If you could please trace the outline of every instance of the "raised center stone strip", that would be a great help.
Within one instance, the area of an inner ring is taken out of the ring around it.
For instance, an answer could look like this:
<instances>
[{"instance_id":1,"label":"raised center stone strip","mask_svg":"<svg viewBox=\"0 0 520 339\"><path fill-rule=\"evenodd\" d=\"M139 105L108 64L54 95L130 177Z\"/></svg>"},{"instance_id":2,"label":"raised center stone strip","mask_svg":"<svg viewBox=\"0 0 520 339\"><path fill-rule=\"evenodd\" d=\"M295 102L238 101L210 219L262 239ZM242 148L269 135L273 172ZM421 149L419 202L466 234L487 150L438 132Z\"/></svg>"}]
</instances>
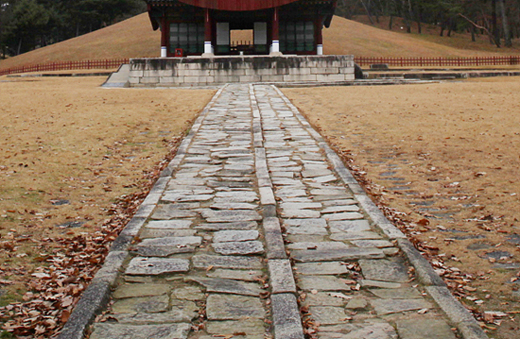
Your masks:
<instances>
[{"instance_id":1,"label":"raised center stone strip","mask_svg":"<svg viewBox=\"0 0 520 339\"><path fill-rule=\"evenodd\" d=\"M218 337L258 339L351 338L486 338L475 321L452 296L427 263L398 230L393 227L366 196L336 155L277 88L264 85L232 85L220 90L197 121L165 173L120 238L130 244L128 237L133 237L128 260L119 243L95 278L105 284L115 282L108 309L93 325L90 339L111 338L174 338L207 339ZM81 338L83 330L74 331L70 325L59 339ZM115 279L118 263L123 262L119 277ZM83 310L79 310L72 318L81 318Z\"/></svg>"}]
</instances>

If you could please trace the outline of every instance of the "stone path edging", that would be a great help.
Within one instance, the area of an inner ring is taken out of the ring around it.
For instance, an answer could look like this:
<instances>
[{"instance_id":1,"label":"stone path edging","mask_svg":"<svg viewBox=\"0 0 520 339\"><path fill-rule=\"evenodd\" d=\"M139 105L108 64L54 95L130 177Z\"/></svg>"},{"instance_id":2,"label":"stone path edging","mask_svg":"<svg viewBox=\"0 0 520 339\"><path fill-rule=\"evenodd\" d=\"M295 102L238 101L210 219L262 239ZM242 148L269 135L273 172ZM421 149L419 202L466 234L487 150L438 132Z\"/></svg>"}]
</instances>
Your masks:
<instances>
[{"instance_id":1,"label":"stone path edging","mask_svg":"<svg viewBox=\"0 0 520 339\"><path fill-rule=\"evenodd\" d=\"M262 122L260 112L254 91L254 85L249 86L251 107L253 111L253 125L256 175L258 182L261 204L264 208L263 222L262 223L267 251L266 256L268 260L269 280L271 288L271 304L275 339L305 339L297 297L296 283L293 275L291 263L287 256L280 223L277 217L276 208L276 203L269 174L262 130Z\"/></svg>"},{"instance_id":2,"label":"stone path edging","mask_svg":"<svg viewBox=\"0 0 520 339\"><path fill-rule=\"evenodd\" d=\"M178 148L175 156L161 175L133 217L113 243L101 269L96 274L76 305L67 322L59 334L57 339L83 339L87 329L92 323L97 315L106 305L109 300L111 290L125 261L129 258L129 248L132 241L157 205L162 194L173 171L186 155L186 151L194 136L199 129L207 114L226 86L222 86L217 92L196 119L188 134L183 140Z\"/></svg>"},{"instance_id":3,"label":"stone path edging","mask_svg":"<svg viewBox=\"0 0 520 339\"><path fill-rule=\"evenodd\" d=\"M484 339L489 338L480 327L473 316L450 292L443 281L430 264L411 243L402 232L387 219L379 208L375 205L350 172L344 165L340 158L330 147L320 134L314 130L314 129L291 102L276 86L272 86L304 127L325 151L328 159L333 165L336 172L342 180L353 192L355 197L378 228L392 240L396 240L399 248L405 255L407 259L414 268L418 278L425 287L428 293L435 301L447 316L457 327L464 339Z\"/></svg>"}]
</instances>

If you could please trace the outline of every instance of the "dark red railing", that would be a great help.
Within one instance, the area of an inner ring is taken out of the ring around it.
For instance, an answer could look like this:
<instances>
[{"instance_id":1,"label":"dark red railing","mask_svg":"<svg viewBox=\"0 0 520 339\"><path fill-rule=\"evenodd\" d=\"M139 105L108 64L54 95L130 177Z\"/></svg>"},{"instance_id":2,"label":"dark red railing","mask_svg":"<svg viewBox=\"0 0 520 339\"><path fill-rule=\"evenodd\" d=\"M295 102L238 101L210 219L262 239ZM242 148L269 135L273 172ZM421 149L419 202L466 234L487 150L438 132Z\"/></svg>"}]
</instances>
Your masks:
<instances>
[{"instance_id":1,"label":"dark red railing","mask_svg":"<svg viewBox=\"0 0 520 339\"><path fill-rule=\"evenodd\" d=\"M0 76L5 75L19 73L50 71L75 70L90 69L111 69L118 68L121 64L129 62L129 59L123 58L119 59L91 60L77 61L73 61L55 62L42 64L21 66L4 69L0 69Z\"/></svg>"},{"instance_id":2,"label":"dark red railing","mask_svg":"<svg viewBox=\"0 0 520 339\"><path fill-rule=\"evenodd\" d=\"M456 67L481 66L516 65L520 65L520 56L491 56L489 57L355 57L355 62L361 66L366 66L374 64L386 64L393 67L415 67L436 66L445 67L443 66Z\"/></svg>"},{"instance_id":3,"label":"dark red railing","mask_svg":"<svg viewBox=\"0 0 520 339\"><path fill-rule=\"evenodd\" d=\"M459 67L482 66L520 65L520 56L491 56L489 57L355 57L355 62L361 66L368 66L374 64L386 64L392 67L432 67L436 66L443 67ZM42 64L22 66L5 69L0 69L0 76L10 74L34 72L71 70L92 69L111 69L118 68L121 64L129 62L129 59L120 59L90 60L80 61L73 61L55 62Z\"/></svg>"}]
</instances>

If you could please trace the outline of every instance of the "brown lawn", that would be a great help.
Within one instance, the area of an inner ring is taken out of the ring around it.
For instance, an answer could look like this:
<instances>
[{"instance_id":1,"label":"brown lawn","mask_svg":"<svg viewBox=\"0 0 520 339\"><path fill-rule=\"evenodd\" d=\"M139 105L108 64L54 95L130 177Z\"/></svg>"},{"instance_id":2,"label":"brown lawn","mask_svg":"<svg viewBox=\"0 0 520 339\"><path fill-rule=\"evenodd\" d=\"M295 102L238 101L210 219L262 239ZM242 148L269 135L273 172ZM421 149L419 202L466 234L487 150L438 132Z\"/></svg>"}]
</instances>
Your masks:
<instances>
[{"instance_id":1,"label":"brown lawn","mask_svg":"<svg viewBox=\"0 0 520 339\"><path fill-rule=\"evenodd\" d=\"M520 288L520 171L520 82L518 78L502 78L471 81L416 85L369 87L338 87L295 89L284 89L285 93L304 113L310 121L343 155L366 183L371 194L387 207L389 214L408 235L417 239L419 245L464 304L478 312L505 311L515 322L506 317L495 320L488 312L486 329L497 338L518 338Z\"/></svg>"},{"instance_id":2,"label":"brown lawn","mask_svg":"<svg viewBox=\"0 0 520 339\"><path fill-rule=\"evenodd\" d=\"M0 306L21 299L27 282L38 267L47 265L42 258L59 249L57 239L71 239L78 235L95 233L109 219L114 217L113 206L123 196L129 197L140 191L150 175L172 150L174 144L183 134L214 93L210 90L187 90L103 89L99 87L104 81L105 77L63 78L31 78L17 79L0 77L0 247Z\"/></svg>"}]
</instances>

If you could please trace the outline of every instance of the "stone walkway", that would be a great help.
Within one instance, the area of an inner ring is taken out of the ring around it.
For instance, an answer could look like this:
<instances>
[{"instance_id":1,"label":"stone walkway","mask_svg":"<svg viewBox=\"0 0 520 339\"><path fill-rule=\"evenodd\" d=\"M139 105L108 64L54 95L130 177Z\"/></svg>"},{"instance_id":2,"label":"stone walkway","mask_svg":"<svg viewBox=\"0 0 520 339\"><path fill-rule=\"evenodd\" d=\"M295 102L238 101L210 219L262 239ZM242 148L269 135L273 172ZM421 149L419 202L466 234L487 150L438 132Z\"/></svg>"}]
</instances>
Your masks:
<instances>
[{"instance_id":1,"label":"stone walkway","mask_svg":"<svg viewBox=\"0 0 520 339\"><path fill-rule=\"evenodd\" d=\"M133 220L123 232L120 242L136 237L127 249L117 244L97 278L99 282L111 269L122 273L107 280L114 286L107 312L93 324L91 339L120 338L183 338L198 339L221 338L276 339L309 338L371 338L375 339L398 338L486 338L476 322L452 296L428 264L413 248L401 232L391 225L365 194L334 153L276 87L264 85L228 85L220 90L197 121L172 162ZM69 325L59 338L74 338Z\"/></svg>"}]
</instances>

